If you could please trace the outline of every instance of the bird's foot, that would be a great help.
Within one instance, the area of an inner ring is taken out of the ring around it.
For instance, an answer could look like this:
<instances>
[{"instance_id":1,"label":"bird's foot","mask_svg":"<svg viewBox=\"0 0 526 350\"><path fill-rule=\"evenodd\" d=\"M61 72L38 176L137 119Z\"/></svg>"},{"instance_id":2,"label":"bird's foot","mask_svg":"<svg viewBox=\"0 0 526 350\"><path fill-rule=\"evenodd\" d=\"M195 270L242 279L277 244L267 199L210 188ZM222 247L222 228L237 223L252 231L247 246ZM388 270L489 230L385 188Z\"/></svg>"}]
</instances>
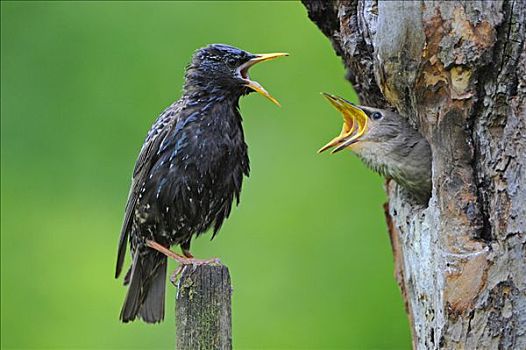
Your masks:
<instances>
[{"instance_id":1,"label":"bird's foot","mask_svg":"<svg viewBox=\"0 0 526 350\"><path fill-rule=\"evenodd\" d=\"M170 282L176 287L178 287L177 281L182 273L188 266L192 266L194 269L198 266L205 265L217 265L221 264L220 260L219 258L203 259L189 258L185 258L184 262L177 260L180 264L176 269L170 276Z\"/></svg>"},{"instance_id":2,"label":"bird's foot","mask_svg":"<svg viewBox=\"0 0 526 350\"><path fill-rule=\"evenodd\" d=\"M187 265L179 265L173 273L171 274L169 279L172 284L177 288L179 287L178 285L178 281L180 276L184 269Z\"/></svg>"}]
</instances>

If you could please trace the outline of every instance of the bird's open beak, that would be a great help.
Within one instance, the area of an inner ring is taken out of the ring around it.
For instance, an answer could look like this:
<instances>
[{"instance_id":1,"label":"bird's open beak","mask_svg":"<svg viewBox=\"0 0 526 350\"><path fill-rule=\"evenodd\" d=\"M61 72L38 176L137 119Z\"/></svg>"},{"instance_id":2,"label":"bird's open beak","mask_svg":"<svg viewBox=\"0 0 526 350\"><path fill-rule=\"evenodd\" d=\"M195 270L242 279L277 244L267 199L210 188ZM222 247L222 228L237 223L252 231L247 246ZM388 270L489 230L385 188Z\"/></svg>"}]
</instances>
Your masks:
<instances>
[{"instance_id":1,"label":"bird's open beak","mask_svg":"<svg viewBox=\"0 0 526 350\"><path fill-rule=\"evenodd\" d=\"M278 106L281 106L277 100L272 96L257 82L250 79L248 73L249 68L257 63L266 61L274 59L280 57L284 56L288 56L288 53L272 53L268 54L257 54L256 57L248 61L243 64L238 68L238 72L241 78L247 83L244 85L264 96L274 103Z\"/></svg>"},{"instance_id":2,"label":"bird's open beak","mask_svg":"<svg viewBox=\"0 0 526 350\"><path fill-rule=\"evenodd\" d=\"M368 118L364 111L343 98L325 93L323 94L335 108L341 112L344 120L343 126L340 135L336 137L320 149L317 153L320 153L332 147L335 147L331 153L335 153L340 151L358 141L361 136L366 132L367 126Z\"/></svg>"}]
</instances>

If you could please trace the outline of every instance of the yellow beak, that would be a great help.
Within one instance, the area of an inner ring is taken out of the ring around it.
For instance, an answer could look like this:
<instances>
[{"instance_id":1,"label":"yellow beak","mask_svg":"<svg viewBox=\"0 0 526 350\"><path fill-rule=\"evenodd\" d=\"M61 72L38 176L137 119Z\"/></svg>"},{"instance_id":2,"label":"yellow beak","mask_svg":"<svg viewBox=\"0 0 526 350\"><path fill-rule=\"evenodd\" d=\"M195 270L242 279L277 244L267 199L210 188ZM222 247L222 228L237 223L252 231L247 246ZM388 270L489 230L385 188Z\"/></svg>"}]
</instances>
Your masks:
<instances>
[{"instance_id":1,"label":"yellow beak","mask_svg":"<svg viewBox=\"0 0 526 350\"><path fill-rule=\"evenodd\" d=\"M329 93L323 93L324 97L328 99L333 106L342 113L344 121L340 135L336 137L324 146L318 150L318 154L332 147L337 147L330 153L336 153L358 141L361 136L366 132L367 128L368 117L363 110L344 99L340 97L328 94Z\"/></svg>"},{"instance_id":2,"label":"yellow beak","mask_svg":"<svg viewBox=\"0 0 526 350\"><path fill-rule=\"evenodd\" d=\"M278 101L265 90L258 82L250 80L248 76L248 69L257 63L266 61L274 59L279 57L288 56L288 53L272 53L268 54L259 54L254 58L246 62L237 69L242 79L246 81L245 86L255 91L264 96L274 103L278 106L281 106Z\"/></svg>"}]
</instances>

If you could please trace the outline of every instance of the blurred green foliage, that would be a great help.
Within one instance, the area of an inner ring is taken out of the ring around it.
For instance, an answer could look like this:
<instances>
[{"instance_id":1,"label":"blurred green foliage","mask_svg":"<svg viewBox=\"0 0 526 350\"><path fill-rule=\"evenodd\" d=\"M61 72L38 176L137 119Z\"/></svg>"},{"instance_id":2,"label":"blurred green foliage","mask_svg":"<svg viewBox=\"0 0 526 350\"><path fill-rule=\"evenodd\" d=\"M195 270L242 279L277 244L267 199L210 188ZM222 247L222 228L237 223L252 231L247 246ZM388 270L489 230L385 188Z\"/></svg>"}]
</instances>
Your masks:
<instances>
[{"instance_id":1,"label":"blurred green foliage","mask_svg":"<svg viewBox=\"0 0 526 350\"><path fill-rule=\"evenodd\" d=\"M364 167L350 152L316 155L316 150L340 131L341 117L318 93L325 91L356 99L350 85L344 79L344 69L329 42L308 19L302 4L291 2L1 2L1 186L1 348L173 348L174 338L174 288L168 285L167 315L164 324L151 326L137 322L123 326L117 319L126 289L113 276L117 242L133 164L149 126L165 107L180 96L184 68L196 48L219 41L254 52L287 51L291 56L258 66L250 73L284 105L281 109L255 93L240 102L252 167L252 176L245 183L241 202L212 243L206 235L194 241L192 251L199 257L219 256L230 268L233 280L233 335L235 348L297 349L302 348L410 348L409 329L393 275L392 256L381 205L385 201L381 178Z\"/></svg>"}]
</instances>

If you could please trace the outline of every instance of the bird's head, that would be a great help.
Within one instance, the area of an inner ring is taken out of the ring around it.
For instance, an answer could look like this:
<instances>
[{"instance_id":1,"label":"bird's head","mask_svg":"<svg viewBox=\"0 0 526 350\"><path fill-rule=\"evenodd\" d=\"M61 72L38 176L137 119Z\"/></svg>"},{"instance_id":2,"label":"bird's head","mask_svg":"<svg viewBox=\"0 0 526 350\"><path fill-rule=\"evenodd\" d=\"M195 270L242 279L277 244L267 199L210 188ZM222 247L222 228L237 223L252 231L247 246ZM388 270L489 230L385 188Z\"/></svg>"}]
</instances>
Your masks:
<instances>
[{"instance_id":1,"label":"bird's head","mask_svg":"<svg viewBox=\"0 0 526 350\"><path fill-rule=\"evenodd\" d=\"M221 90L221 92L230 92L240 95L246 94L252 91L256 91L270 100L279 106L278 101L267 92L258 82L251 80L248 71L253 65L279 57L289 55L285 53L254 54L225 44L212 44L197 50L194 54L191 63L187 69L186 78L186 85L199 85L204 88Z\"/></svg>"},{"instance_id":2,"label":"bird's head","mask_svg":"<svg viewBox=\"0 0 526 350\"><path fill-rule=\"evenodd\" d=\"M325 93L322 93L334 107L341 112L344 120L342 129L339 136L336 137L319 150L320 153L330 148L334 147L331 153L335 153L348 148L360 154L364 147L370 149L375 147L384 148L397 138L404 129L404 124L402 118L396 113L391 111L362 106L357 106L343 98Z\"/></svg>"}]
</instances>

